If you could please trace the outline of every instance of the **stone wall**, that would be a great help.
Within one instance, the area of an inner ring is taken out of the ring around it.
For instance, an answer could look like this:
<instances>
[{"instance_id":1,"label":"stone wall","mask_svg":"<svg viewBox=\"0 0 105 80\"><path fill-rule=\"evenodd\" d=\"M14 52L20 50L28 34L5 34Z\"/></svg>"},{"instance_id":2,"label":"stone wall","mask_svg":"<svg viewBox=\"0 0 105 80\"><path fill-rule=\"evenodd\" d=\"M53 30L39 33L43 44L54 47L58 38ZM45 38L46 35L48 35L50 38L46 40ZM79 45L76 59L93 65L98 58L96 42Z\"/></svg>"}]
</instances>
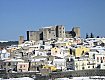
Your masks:
<instances>
[{"instance_id":1,"label":"stone wall","mask_svg":"<svg viewBox=\"0 0 105 80\"><path fill-rule=\"evenodd\" d=\"M58 72L53 72L48 74L50 75L43 76L39 73L33 72L26 72L22 73L24 72L16 73L0 73L0 78L12 78L25 77L31 77L31 79L34 75L36 78L35 80L45 80L58 78L69 77L67 78L74 77L80 77L80 76L84 77L89 76L87 77L94 76L105 76L105 70L103 69L93 69L91 70L84 70L72 71Z\"/></svg>"}]
</instances>

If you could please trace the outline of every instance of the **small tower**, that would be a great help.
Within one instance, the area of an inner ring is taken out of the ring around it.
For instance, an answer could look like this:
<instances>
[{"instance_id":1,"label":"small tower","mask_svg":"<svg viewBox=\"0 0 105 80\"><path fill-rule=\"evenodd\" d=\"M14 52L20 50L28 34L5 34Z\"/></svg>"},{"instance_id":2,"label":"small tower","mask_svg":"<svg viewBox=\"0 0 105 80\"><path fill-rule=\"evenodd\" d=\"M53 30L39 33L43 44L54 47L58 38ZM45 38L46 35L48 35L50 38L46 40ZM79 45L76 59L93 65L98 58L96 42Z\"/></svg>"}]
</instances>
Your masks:
<instances>
[{"instance_id":1,"label":"small tower","mask_svg":"<svg viewBox=\"0 0 105 80\"><path fill-rule=\"evenodd\" d=\"M76 34L76 37L80 37L80 27L73 27L72 32L73 30Z\"/></svg>"},{"instance_id":2,"label":"small tower","mask_svg":"<svg viewBox=\"0 0 105 80\"><path fill-rule=\"evenodd\" d=\"M24 41L24 36L19 36L19 40L18 44L22 44Z\"/></svg>"}]
</instances>

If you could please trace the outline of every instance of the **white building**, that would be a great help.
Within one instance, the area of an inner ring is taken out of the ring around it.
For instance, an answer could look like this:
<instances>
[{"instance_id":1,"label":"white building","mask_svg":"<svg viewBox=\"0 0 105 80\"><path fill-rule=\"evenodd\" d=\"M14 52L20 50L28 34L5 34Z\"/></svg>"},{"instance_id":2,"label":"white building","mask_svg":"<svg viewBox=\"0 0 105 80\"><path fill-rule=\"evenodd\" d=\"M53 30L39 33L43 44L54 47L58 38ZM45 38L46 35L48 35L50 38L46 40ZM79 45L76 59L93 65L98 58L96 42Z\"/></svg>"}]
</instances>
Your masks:
<instances>
[{"instance_id":1,"label":"white building","mask_svg":"<svg viewBox=\"0 0 105 80\"><path fill-rule=\"evenodd\" d=\"M10 53L7 52L6 49L4 49L0 51L0 59L3 60L10 57Z\"/></svg>"},{"instance_id":2,"label":"white building","mask_svg":"<svg viewBox=\"0 0 105 80\"><path fill-rule=\"evenodd\" d=\"M91 69L95 68L95 61L94 60L84 59L75 59L74 63L75 65L75 70L82 70Z\"/></svg>"},{"instance_id":3,"label":"white building","mask_svg":"<svg viewBox=\"0 0 105 80\"><path fill-rule=\"evenodd\" d=\"M57 69L64 70L66 69L66 60L64 59L54 59L53 62L53 64Z\"/></svg>"}]
</instances>

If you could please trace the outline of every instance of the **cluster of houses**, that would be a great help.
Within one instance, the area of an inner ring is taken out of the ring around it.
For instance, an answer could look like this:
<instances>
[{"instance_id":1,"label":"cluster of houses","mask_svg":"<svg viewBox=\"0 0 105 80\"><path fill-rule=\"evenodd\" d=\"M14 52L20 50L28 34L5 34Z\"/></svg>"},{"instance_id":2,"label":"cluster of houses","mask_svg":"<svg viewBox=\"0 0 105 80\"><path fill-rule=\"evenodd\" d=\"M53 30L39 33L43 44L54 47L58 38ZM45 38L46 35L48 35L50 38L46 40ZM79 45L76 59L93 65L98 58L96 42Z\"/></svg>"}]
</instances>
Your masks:
<instances>
[{"instance_id":1,"label":"cluster of houses","mask_svg":"<svg viewBox=\"0 0 105 80\"><path fill-rule=\"evenodd\" d=\"M23 72L36 71L40 71L44 69L48 69L50 71L55 71L59 70L63 71L72 70L79 70L94 69L98 68L101 69L105 69L105 45L104 47L105 42L105 38L89 38L85 39L79 38L59 38L56 40L49 40L45 41L41 40L36 42L37 41L26 41L23 43L16 46L17 45L7 47L0 50L0 70L4 69L7 72Z\"/></svg>"}]
</instances>

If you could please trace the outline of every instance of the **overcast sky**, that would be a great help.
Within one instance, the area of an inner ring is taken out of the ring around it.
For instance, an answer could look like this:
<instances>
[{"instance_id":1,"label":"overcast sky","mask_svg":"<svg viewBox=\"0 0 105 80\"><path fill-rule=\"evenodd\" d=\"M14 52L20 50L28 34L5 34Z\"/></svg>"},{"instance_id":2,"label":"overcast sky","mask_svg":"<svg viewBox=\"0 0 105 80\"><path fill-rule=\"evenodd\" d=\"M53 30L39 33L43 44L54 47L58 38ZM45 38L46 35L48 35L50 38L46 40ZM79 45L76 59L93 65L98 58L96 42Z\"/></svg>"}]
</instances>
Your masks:
<instances>
[{"instance_id":1,"label":"overcast sky","mask_svg":"<svg viewBox=\"0 0 105 80\"><path fill-rule=\"evenodd\" d=\"M50 26L57 25L64 25L67 31L72 29L72 27L79 26L81 30L81 36L84 37L85 37L86 33L91 33L91 32L96 36L101 36L105 37L105 0L0 0L0 40L18 40L18 38L21 34L22 35L25 37L26 40L26 31L29 30L37 30L40 28L45 26L46 27L52 25Z\"/></svg>"}]
</instances>

